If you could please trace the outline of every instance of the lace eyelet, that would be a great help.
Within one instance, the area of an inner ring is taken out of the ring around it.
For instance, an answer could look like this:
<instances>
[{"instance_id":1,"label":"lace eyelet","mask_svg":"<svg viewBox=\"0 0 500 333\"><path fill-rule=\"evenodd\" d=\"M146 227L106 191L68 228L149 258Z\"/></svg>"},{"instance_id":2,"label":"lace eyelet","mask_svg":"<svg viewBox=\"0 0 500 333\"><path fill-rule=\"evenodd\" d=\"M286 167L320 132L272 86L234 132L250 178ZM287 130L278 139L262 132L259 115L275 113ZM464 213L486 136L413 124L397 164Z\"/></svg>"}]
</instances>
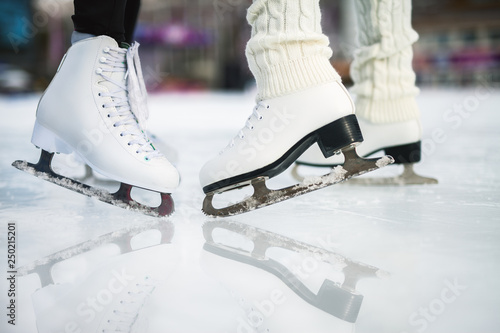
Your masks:
<instances>
[{"instance_id":1,"label":"lace eyelet","mask_svg":"<svg viewBox=\"0 0 500 333\"><path fill-rule=\"evenodd\" d=\"M106 63L107 59L104 57L102 57L99 59L101 63Z\"/></svg>"},{"instance_id":2,"label":"lace eyelet","mask_svg":"<svg viewBox=\"0 0 500 333\"><path fill-rule=\"evenodd\" d=\"M146 160L144 161L148 161L151 160L147 157L143 158Z\"/></svg>"},{"instance_id":3,"label":"lace eyelet","mask_svg":"<svg viewBox=\"0 0 500 333\"><path fill-rule=\"evenodd\" d=\"M270 106L268 105L267 104L266 109L270 109Z\"/></svg>"},{"instance_id":4,"label":"lace eyelet","mask_svg":"<svg viewBox=\"0 0 500 333\"><path fill-rule=\"evenodd\" d=\"M101 97L101 93L98 93L98 96Z\"/></svg>"},{"instance_id":5,"label":"lace eyelet","mask_svg":"<svg viewBox=\"0 0 500 333\"><path fill-rule=\"evenodd\" d=\"M97 74L102 74L103 71L102 68L97 68L96 71Z\"/></svg>"},{"instance_id":6,"label":"lace eyelet","mask_svg":"<svg viewBox=\"0 0 500 333\"><path fill-rule=\"evenodd\" d=\"M120 136L123 137L124 136L123 133L120 133Z\"/></svg>"},{"instance_id":7,"label":"lace eyelet","mask_svg":"<svg viewBox=\"0 0 500 333\"><path fill-rule=\"evenodd\" d=\"M127 146L131 146L131 143L130 142L126 143L129 145Z\"/></svg>"},{"instance_id":8,"label":"lace eyelet","mask_svg":"<svg viewBox=\"0 0 500 333\"><path fill-rule=\"evenodd\" d=\"M260 120L261 120L265 117L261 116L257 119Z\"/></svg>"},{"instance_id":9,"label":"lace eyelet","mask_svg":"<svg viewBox=\"0 0 500 333\"><path fill-rule=\"evenodd\" d=\"M111 115L109 114L106 115L108 116L106 117L111 118Z\"/></svg>"},{"instance_id":10,"label":"lace eyelet","mask_svg":"<svg viewBox=\"0 0 500 333\"><path fill-rule=\"evenodd\" d=\"M118 126L116 124L112 124L114 125L112 126L116 128Z\"/></svg>"},{"instance_id":11,"label":"lace eyelet","mask_svg":"<svg viewBox=\"0 0 500 333\"><path fill-rule=\"evenodd\" d=\"M103 50L103 53L109 53L110 49L109 47L105 47Z\"/></svg>"}]
</instances>

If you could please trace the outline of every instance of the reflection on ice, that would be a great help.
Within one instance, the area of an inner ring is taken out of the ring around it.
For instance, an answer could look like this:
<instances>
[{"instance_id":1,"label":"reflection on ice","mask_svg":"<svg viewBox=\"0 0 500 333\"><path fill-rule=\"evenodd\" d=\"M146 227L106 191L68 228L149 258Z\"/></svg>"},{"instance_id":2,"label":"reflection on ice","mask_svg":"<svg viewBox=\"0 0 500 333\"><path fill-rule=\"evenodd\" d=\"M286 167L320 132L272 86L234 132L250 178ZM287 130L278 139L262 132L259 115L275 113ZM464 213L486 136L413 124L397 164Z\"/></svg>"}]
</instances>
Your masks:
<instances>
[{"instance_id":1,"label":"reflection on ice","mask_svg":"<svg viewBox=\"0 0 500 333\"><path fill-rule=\"evenodd\" d=\"M0 133L0 220L15 221L18 227L17 264L26 268L41 257L58 262L51 271L40 266L38 273L18 277L18 321L16 327L0 322L0 332L21 333L37 331L31 296L39 292L36 315L60 320L57 325L69 324L67 330L77 329L63 307L73 312L80 304L84 314L75 318L90 319L92 304L103 311L92 310L96 317L117 320L103 312L114 308L114 301L126 299L108 289L108 282L117 276L134 276L141 285L145 276L152 276L157 265L168 268L163 281L141 291L144 297L133 298L136 305L143 304L135 325L149 321L149 328L141 327L141 332L213 333L257 330L266 326L281 332L312 332L318 327L281 327L280 323L307 322L320 325L350 324L308 303L272 272L203 250L205 240L201 226L208 219L201 211L203 196L198 179L199 170L205 161L228 141L254 104L254 95L208 93L189 96L179 94L150 96L151 130L176 150L177 165L182 175L182 184L174 195L176 212L168 219L176 228L172 244L161 244L158 230L146 231L152 223L167 222L104 204L22 173L9 165L16 159L35 161L40 153L30 142L38 96L11 99L0 97L0 108L5 114ZM213 229L213 242L244 250L240 255L262 263L267 257L285 267L316 297L326 279L353 295L364 296L355 326L358 333L417 332L425 328L425 333L495 332L500 325L498 316L500 295L496 286L500 269L499 185L500 144L498 128L500 95L495 89L457 126L442 116L474 94L476 90L423 90L418 100L422 115L425 145L423 161L415 166L416 173L439 178L439 185L384 187L337 185L234 218L235 223L270 231L389 271L392 275L385 279L360 279L355 285L356 293L345 289L345 269L281 247L257 248L253 256L254 242L244 235L218 228ZM153 243L157 246L121 255L118 245L110 243L60 262L52 254L121 230L125 233L135 228L143 231L131 240L132 248L139 249ZM287 171L270 181L270 188L280 188L296 183ZM389 166L376 172L383 176L394 176L402 171L402 166ZM0 255L5 249L5 229L0 232ZM443 133L443 140L428 144L436 131ZM243 190L233 193L224 199L235 203ZM261 312L265 323L257 327L259 316ZM227 292L226 287L233 291L237 304ZM85 298L96 299L99 294L100 300L89 304ZM84 174L83 166L79 166L77 177ZM122 292L141 292L123 287ZM129 307L131 313L137 313L138 308ZM117 289L122 285L116 282L111 287ZM280 313L287 314L287 319L281 320ZM45 325L52 332L59 328ZM61 168L61 174L72 176ZM3 290L0 299L7 299Z\"/></svg>"},{"instance_id":2,"label":"reflection on ice","mask_svg":"<svg viewBox=\"0 0 500 333\"><path fill-rule=\"evenodd\" d=\"M205 255L205 267L224 282L229 281L229 288L235 288L244 295L245 302L261 302L255 295L262 295L262 290L269 290L269 285L277 285L275 280L269 274L266 278L265 271L283 282L278 289L271 291L271 300L266 300L267 310L252 309L248 316L258 315L259 321L251 320L248 324L256 328L262 325L270 331L287 328L286 332L300 332L296 325L301 323L310 329L315 326L315 332L330 332L334 322L337 328L340 322L355 323L364 297L355 291L357 281L362 278L384 275L378 268L353 261L339 254L274 233L240 223L226 220L214 220L204 224L203 231L206 242L203 250L220 257L215 259ZM325 273L324 265L332 269L343 273L343 281L334 281L324 277L318 291L313 291L306 285ZM245 237L244 245L235 244L234 236L214 233L219 228ZM278 311L279 300L273 303L272 297L280 298L285 304L284 289L289 298L295 298L287 304L287 310ZM320 316L305 317L299 314L304 306L308 308L308 312L321 312ZM272 258L273 248L278 248L287 251L280 251L281 258ZM274 313L275 309L287 321L280 321ZM254 281L255 274L270 282ZM266 318L265 311L270 312L273 308L273 318ZM251 276L241 276L241 264L246 267L242 269ZM297 312L297 323L290 319ZM253 247L248 249L248 241L253 242ZM248 269L252 266L258 268L257 272ZM325 313L331 315L329 320ZM225 262L219 258L226 258ZM308 307L305 302L313 307Z\"/></svg>"},{"instance_id":3,"label":"reflection on ice","mask_svg":"<svg viewBox=\"0 0 500 333\"><path fill-rule=\"evenodd\" d=\"M157 286L165 281L175 265L170 244L174 234L173 224L167 221L158 221L113 232L63 250L18 269L18 277L36 273L42 286L33 293L32 298L39 333L45 333L69 331L94 332L117 331L128 332L132 331L145 332L147 314L142 313L143 307ZM151 229L160 233L159 237L150 234Z\"/></svg>"}]
</instances>

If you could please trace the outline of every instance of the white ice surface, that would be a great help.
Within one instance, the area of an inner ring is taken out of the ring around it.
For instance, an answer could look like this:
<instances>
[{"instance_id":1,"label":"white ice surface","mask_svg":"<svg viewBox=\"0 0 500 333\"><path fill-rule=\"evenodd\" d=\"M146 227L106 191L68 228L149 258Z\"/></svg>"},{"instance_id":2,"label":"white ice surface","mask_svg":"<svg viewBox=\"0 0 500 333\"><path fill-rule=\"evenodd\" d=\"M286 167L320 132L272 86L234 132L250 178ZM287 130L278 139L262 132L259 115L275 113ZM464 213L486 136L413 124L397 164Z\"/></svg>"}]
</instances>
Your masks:
<instances>
[{"instance_id":1,"label":"white ice surface","mask_svg":"<svg viewBox=\"0 0 500 333\"><path fill-rule=\"evenodd\" d=\"M424 90L417 100L422 110L424 129L424 159L415 169L421 174L437 178L440 185L397 187L358 187L339 185L230 219L335 251L352 260L378 267L391 274L383 279L361 279L356 288L365 297L356 325L356 331L369 333L404 332L468 333L472 332L495 333L500 332L500 289L498 285L500 269L500 91L480 87L464 90ZM205 94L154 95L150 97L150 130L169 146L177 149L177 164L182 176L181 186L173 196L176 206L176 213L168 219L176 227L172 246L176 260L168 279L154 291L144 306L140 319L149 322L149 332L237 332L242 314L221 280L202 267L210 263L204 262L202 224L213 219L204 216L200 209L204 197L198 181L198 172L205 161L224 147L243 125L253 106L253 96L246 94ZM35 275L17 277L16 296L16 326L7 325L6 307L7 301L7 222L14 221L17 225L17 267L22 266L64 249L111 232L140 225L154 219L107 205L50 184L13 168L10 164L17 159L36 161L40 152L29 142L39 96L0 97L0 222L0 249L1 301L0 332L37 332L31 296L41 284ZM272 182L277 186L293 183L290 173L286 172ZM219 268L218 272L230 280L237 275L228 259L227 269ZM58 313L52 313L53 321L64 320ZM300 317L302 304L298 304L295 316ZM252 290L266 282L259 278ZM162 257L150 257L151 262L162 261ZM71 265L67 265L67 276L71 277ZM54 159L67 159L61 155Z\"/></svg>"}]
</instances>

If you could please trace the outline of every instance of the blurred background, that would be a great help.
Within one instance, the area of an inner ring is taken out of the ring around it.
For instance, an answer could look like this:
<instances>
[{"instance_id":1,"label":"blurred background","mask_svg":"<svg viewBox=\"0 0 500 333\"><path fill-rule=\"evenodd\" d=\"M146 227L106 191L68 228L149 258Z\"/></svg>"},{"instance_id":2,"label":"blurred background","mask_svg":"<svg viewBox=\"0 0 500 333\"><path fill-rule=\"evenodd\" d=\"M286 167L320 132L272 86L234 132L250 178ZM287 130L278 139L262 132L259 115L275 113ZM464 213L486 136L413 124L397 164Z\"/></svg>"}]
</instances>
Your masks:
<instances>
[{"instance_id":1,"label":"blurred background","mask_svg":"<svg viewBox=\"0 0 500 333\"><path fill-rule=\"evenodd\" d=\"M150 92L159 91L242 90L254 83L247 66L243 50L251 32L245 17L250 0L142 0L142 6L135 38L141 45L141 60L146 83ZM500 0L421 0L413 2L413 26L421 36L415 47L414 65L419 86L470 86L482 81L500 82ZM43 91L56 71L59 62L68 47L73 27L71 19L73 4L71 0L1 0L0 8L0 92L4 94L14 94ZM355 25L352 0L322 0L323 30L329 37L334 53L332 63L349 86L349 67L355 48Z\"/></svg>"}]
</instances>

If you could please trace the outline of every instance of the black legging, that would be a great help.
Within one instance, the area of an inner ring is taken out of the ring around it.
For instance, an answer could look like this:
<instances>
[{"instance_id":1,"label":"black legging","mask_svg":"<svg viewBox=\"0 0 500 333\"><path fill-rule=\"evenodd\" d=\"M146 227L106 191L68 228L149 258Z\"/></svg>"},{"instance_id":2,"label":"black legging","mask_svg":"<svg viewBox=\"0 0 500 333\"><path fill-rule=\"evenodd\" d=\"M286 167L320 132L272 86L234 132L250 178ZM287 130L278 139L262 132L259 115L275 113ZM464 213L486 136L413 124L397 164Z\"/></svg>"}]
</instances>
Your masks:
<instances>
[{"instance_id":1,"label":"black legging","mask_svg":"<svg viewBox=\"0 0 500 333\"><path fill-rule=\"evenodd\" d=\"M72 16L75 31L96 35L106 35L112 37L119 43L123 42L132 43L134 31L136 24L140 6L140 0L74 0L75 15Z\"/></svg>"}]
</instances>

